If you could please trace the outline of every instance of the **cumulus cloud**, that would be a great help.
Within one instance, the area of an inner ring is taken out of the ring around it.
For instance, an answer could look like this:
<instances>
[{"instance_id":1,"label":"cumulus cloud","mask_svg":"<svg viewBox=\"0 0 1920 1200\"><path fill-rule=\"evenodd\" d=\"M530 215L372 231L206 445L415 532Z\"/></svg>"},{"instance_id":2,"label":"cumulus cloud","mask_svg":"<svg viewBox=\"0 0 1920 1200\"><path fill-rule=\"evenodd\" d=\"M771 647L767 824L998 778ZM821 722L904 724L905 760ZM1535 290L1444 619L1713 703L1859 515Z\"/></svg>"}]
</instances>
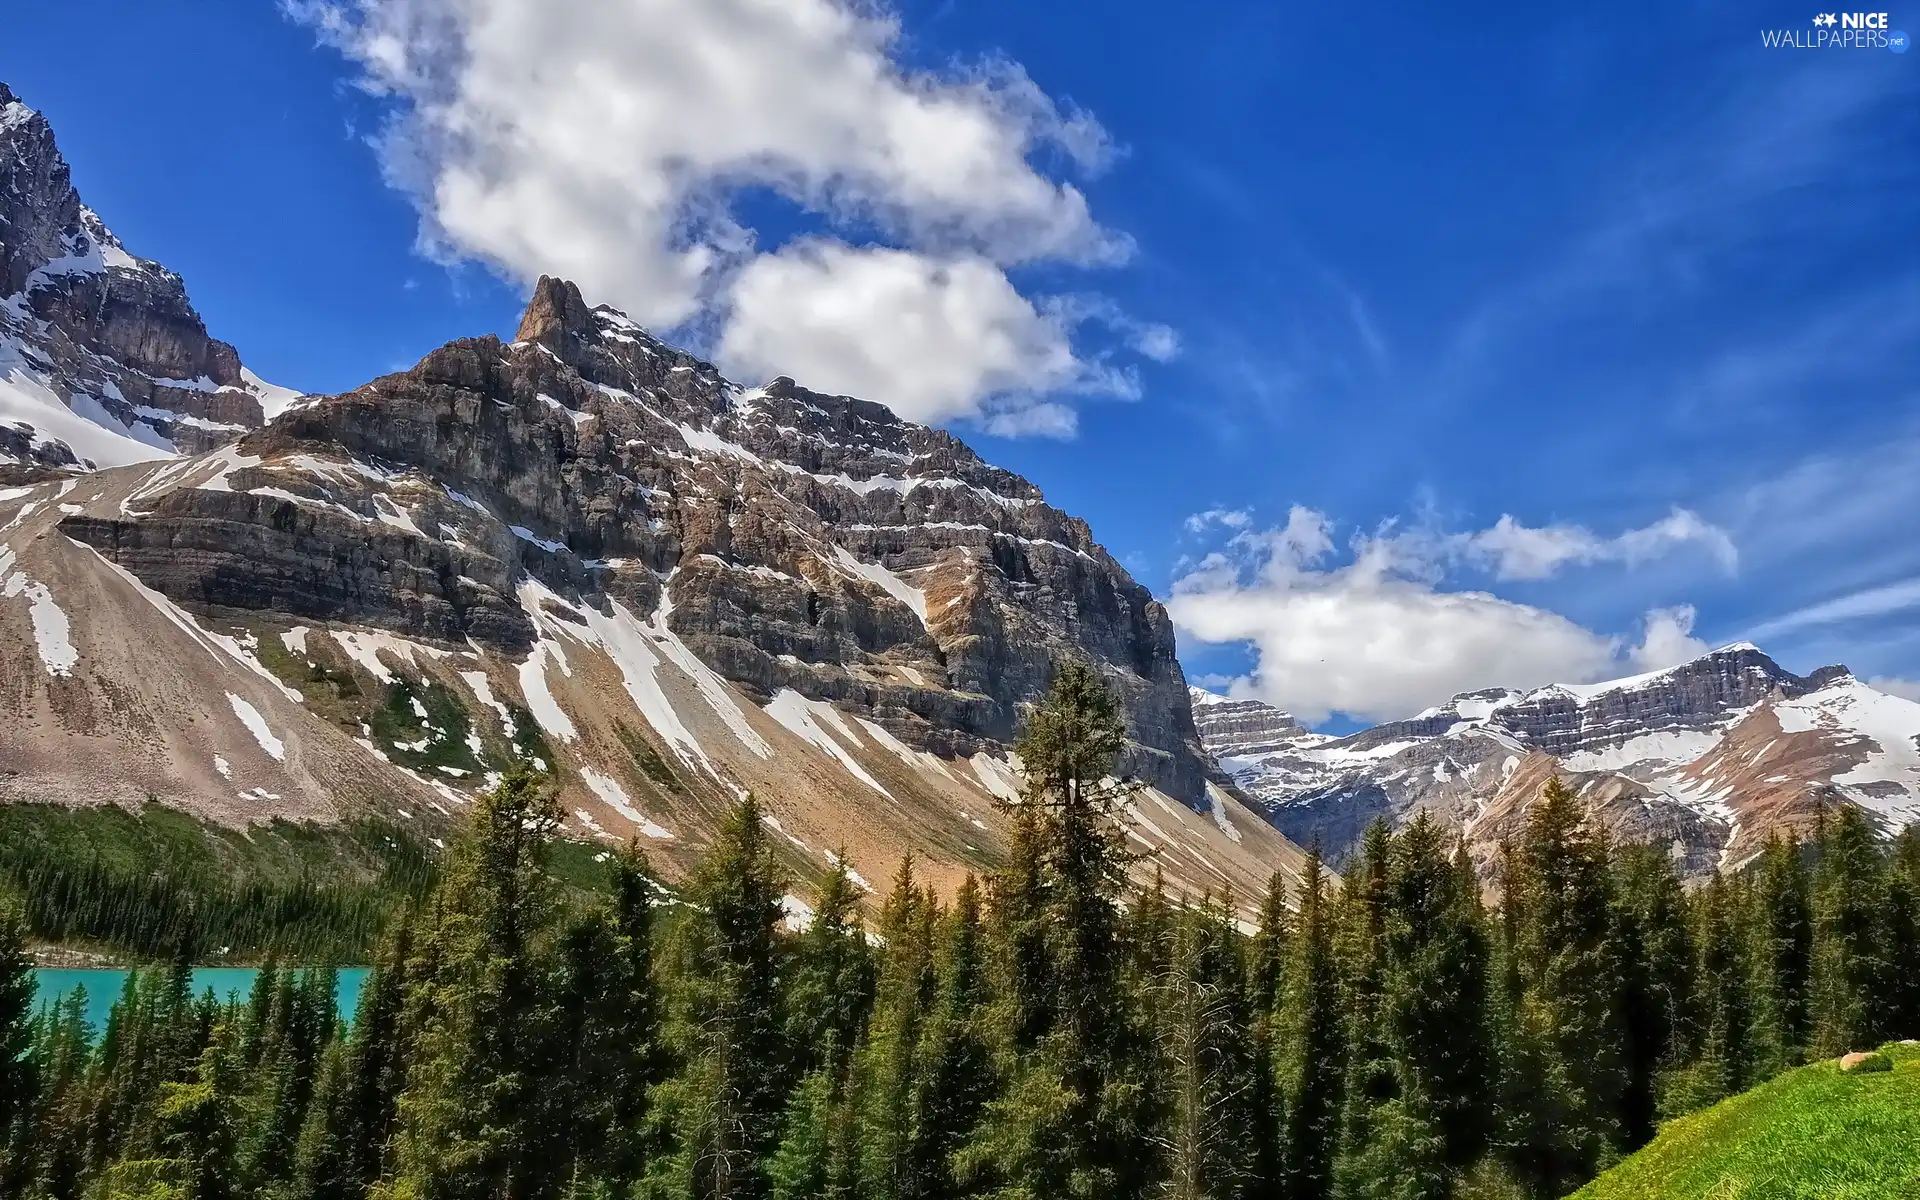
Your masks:
<instances>
[{"instance_id":1,"label":"cumulus cloud","mask_svg":"<svg viewBox=\"0 0 1920 1200\"><path fill-rule=\"evenodd\" d=\"M1536 580L1550 577L1564 566L1614 562L1635 565L1662 555L1682 545L1696 544L1705 548L1729 572L1738 565L1738 553L1728 533L1690 511L1676 508L1668 516L1647 526L1606 539L1581 526L1558 524L1535 528L1525 526L1510 515L1504 515L1489 529L1461 536L1456 545L1467 556L1489 567L1502 580Z\"/></svg>"},{"instance_id":2,"label":"cumulus cloud","mask_svg":"<svg viewBox=\"0 0 1920 1200\"><path fill-rule=\"evenodd\" d=\"M1692 659L1710 650L1708 644L1692 635L1697 612L1690 604L1667 608L1651 610L1645 616L1641 641L1630 650L1629 663L1640 671L1652 671Z\"/></svg>"},{"instance_id":3,"label":"cumulus cloud","mask_svg":"<svg viewBox=\"0 0 1920 1200\"><path fill-rule=\"evenodd\" d=\"M1028 432L1072 433L1072 410L1035 403L1031 394L1073 389L1110 389L1112 384L1074 354L1064 325L1037 310L992 263L978 258L947 260L886 248L854 248L835 241L814 240L755 258L737 274L730 289L731 313L717 351L726 368L754 379L782 372L805 380L818 391L885 398L898 414L929 423L976 413L1042 422ZM983 398L1010 397L1005 405Z\"/></svg>"},{"instance_id":4,"label":"cumulus cloud","mask_svg":"<svg viewBox=\"0 0 1920 1200\"><path fill-rule=\"evenodd\" d=\"M1352 540L1350 562L1328 566L1335 549L1332 525L1323 514L1296 505L1284 526L1264 530L1244 529L1176 582L1167 606L1181 630L1204 643L1244 643L1255 653L1256 666L1234 686L1237 693L1259 696L1315 723L1337 712L1370 722L1405 716L1459 692L1495 685L1530 687L1553 682L1581 682L1672 665L1706 649L1692 634L1694 611L1686 606L1647 613L1637 635L1597 634L1557 613L1476 590L1441 590L1448 569L1472 543L1458 536L1386 529ZM1537 554L1526 562L1534 570L1543 559ZM1577 555L1558 555L1560 562L1581 561Z\"/></svg>"},{"instance_id":5,"label":"cumulus cloud","mask_svg":"<svg viewBox=\"0 0 1920 1200\"><path fill-rule=\"evenodd\" d=\"M1216 508L1189 515L1183 523L1188 533L1198 535L1216 526L1232 529L1244 529L1251 524L1251 513L1246 510L1231 510Z\"/></svg>"},{"instance_id":6,"label":"cumulus cloud","mask_svg":"<svg viewBox=\"0 0 1920 1200\"><path fill-rule=\"evenodd\" d=\"M1015 64L1000 61L926 72L900 64L898 20L880 5L852 0L661 0L556 4L533 0L283 0L284 7L359 66L364 87L394 106L379 148L388 177L416 200L425 247L445 259L477 259L522 282L545 272L572 277L587 295L661 328L697 321L717 326L723 365L879 399L914 420L975 416L991 424L1059 433L1071 411L1049 393L1129 392L1131 379L1075 347L1076 319L1019 295L1005 269L1027 263L1114 265L1130 256L1130 240L1098 224L1081 189L1036 167L1040 159L1082 172L1099 171L1115 154L1105 131L1088 115L1052 100ZM731 201L747 189L777 193L824 227L770 250L739 222ZM1144 325L1118 331L1132 352L1158 359L1178 350L1172 331ZM879 336L835 323L886 315L885 346Z\"/></svg>"}]
</instances>

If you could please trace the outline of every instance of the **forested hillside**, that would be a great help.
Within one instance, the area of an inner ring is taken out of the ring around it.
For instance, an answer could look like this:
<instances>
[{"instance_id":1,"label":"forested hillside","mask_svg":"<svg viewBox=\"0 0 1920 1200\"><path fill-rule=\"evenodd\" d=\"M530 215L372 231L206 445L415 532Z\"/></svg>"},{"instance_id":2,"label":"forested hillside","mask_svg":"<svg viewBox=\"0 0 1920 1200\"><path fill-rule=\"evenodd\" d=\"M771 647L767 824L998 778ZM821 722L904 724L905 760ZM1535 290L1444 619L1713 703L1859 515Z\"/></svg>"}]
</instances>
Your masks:
<instances>
[{"instance_id":1,"label":"forested hillside","mask_svg":"<svg viewBox=\"0 0 1920 1200\"><path fill-rule=\"evenodd\" d=\"M365 1197L918 1198L1561 1197L1652 1137L1660 1120L1704 1106L1803 1061L1920 1033L1920 835L1882 845L1853 809L1833 811L1813 844L1774 843L1754 871L1686 892L1665 855L1604 842L1558 782L1548 785L1503 862L1497 906L1487 901L1468 858L1429 821L1374 831L1337 887L1312 860L1299 887L1273 884L1256 927L1240 928L1229 897L1131 889L1125 835L1106 816L1130 790L1107 775L1125 737L1119 707L1089 670L1066 667L1020 739L1025 781L1006 868L944 902L903 862L870 929L844 867L826 877L813 910L792 903L762 810L750 799L728 814L711 855L670 898L633 847L609 857L599 893L564 887L550 867L561 812L537 775L513 773L482 800L430 896L387 934L350 1027L337 1026L326 972L265 971L251 1000L226 1006L190 994L184 961L137 977L104 1031L88 1032L71 1002L36 1019L20 921L9 919L0 953L0 1122L8 1140L0 1195L361 1200Z\"/></svg>"}]
</instances>

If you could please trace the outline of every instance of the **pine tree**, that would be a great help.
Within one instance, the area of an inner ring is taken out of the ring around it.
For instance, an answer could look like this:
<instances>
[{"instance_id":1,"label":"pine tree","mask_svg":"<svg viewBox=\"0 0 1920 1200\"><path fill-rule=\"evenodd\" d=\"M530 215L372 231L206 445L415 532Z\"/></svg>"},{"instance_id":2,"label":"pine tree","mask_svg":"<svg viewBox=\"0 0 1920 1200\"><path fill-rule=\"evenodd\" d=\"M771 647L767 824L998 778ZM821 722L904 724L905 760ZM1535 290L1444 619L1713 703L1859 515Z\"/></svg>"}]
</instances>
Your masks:
<instances>
[{"instance_id":1,"label":"pine tree","mask_svg":"<svg viewBox=\"0 0 1920 1200\"><path fill-rule=\"evenodd\" d=\"M0 907L0 1197L18 1194L25 1186L24 1174L41 1087L39 1060L33 1055L35 982L33 964L26 947L26 928L19 914L9 907Z\"/></svg>"},{"instance_id":2,"label":"pine tree","mask_svg":"<svg viewBox=\"0 0 1920 1200\"><path fill-rule=\"evenodd\" d=\"M1245 1133L1256 1117L1251 1108L1255 1064L1244 964L1238 938L1229 923L1228 909L1209 900L1181 915L1173 954L1150 991L1160 1018L1156 1063L1168 1095L1162 1145L1164 1183L1157 1193L1171 1200L1229 1200L1251 1193L1256 1154Z\"/></svg>"},{"instance_id":3,"label":"pine tree","mask_svg":"<svg viewBox=\"0 0 1920 1200\"><path fill-rule=\"evenodd\" d=\"M765 1163L779 1136L789 1058L785 1037L779 980L782 888L757 803L750 797L724 819L716 843L685 889L691 912L677 926L672 955L667 1038L680 1063L678 1072L653 1089L651 1122L665 1147L649 1162L643 1195L680 1200L748 1200L766 1194Z\"/></svg>"},{"instance_id":4,"label":"pine tree","mask_svg":"<svg viewBox=\"0 0 1920 1200\"><path fill-rule=\"evenodd\" d=\"M399 1102L392 1195L423 1200L511 1193L537 1194L557 1167L539 1136L541 1014L538 971L532 948L549 915L554 887L544 868L549 842L559 823L559 808L539 777L517 769L476 804L472 827L452 854L428 927L414 1017L416 1054Z\"/></svg>"},{"instance_id":5,"label":"pine tree","mask_svg":"<svg viewBox=\"0 0 1920 1200\"><path fill-rule=\"evenodd\" d=\"M969 1169L989 1171L1006 1197L1136 1196L1147 1184L1149 1158L1144 1149L1147 1089L1139 1071L1143 1045L1125 1001L1117 903L1128 862L1113 813L1134 787L1109 781L1109 773L1127 742L1119 704L1088 666L1065 663L1016 744L1027 777L1015 824L1013 863L996 891L1008 989L1007 1030L1009 1089L993 1104L977 1145L968 1153Z\"/></svg>"},{"instance_id":6,"label":"pine tree","mask_svg":"<svg viewBox=\"0 0 1920 1200\"><path fill-rule=\"evenodd\" d=\"M407 1073L410 1043L401 1026L409 988L414 935L410 921L399 923L364 981L348 1038L336 1043L326 1062L297 1155L295 1195L311 1200L361 1200L381 1175Z\"/></svg>"},{"instance_id":7,"label":"pine tree","mask_svg":"<svg viewBox=\"0 0 1920 1200\"><path fill-rule=\"evenodd\" d=\"M860 898L842 858L837 857L821 883L814 915L795 945L789 972L786 1037L796 1056L792 1069L802 1073L825 1066L838 1088L847 1071L854 1044L867 1019L873 999L875 968L858 917Z\"/></svg>"},{"instance_id":8,"label":"pine tree","mask_svg":"<svg viewBox=\"0 0 1920 1200\"><path fill-rule=\"evenodd\" d=\"M963 883L950 910L939 920L934 959L934 998L918 1056L911 1103L913 1156L919 1164L923 1185L918 1193L930 1200L955 1200L963 1194L952 1163L957 1151L975 1132L996 1084L985 1025L988 1008L988 979L982 905L978 883L970 876Z\"/></svg>"},{"instance_id":9,"label":"pine tree","mask_svg":"<svg viewBox=\"0 0 1920 1200\"><path fill-rule=\"evenodd\" d=\"M1704 1033L1699 1065L1702 1081L1710 1091L1699 1099L1708 1103L1744 1089L1751 1081L1751 1016L1748 973L1739 926L1739 902L1726 878L1716 874L1708 883L1700 899L1698 986L1698 1009Z\"/></svg>"},{"instance_id":10,"label":"pine tree","mask_svg":"<svg viewBox=\"0 0 1920 1200\"><path fill-rule=\"evenodd\" d=\"M1287 904L1287 883L1279 870L1271 875L1260 911L1260 918L1247 950L1247 967L1251 1064L1249 1106L1253 1147L1248 1192L1264 1196L1277 1193L1284 1176L1281 1094L1274 1064L1278 1046L1280 1008L1286 982L1285 967L1291 930L1291 914Z\"/></svg>"},{"instance_id":11,"label":"pine tree","mask_svg":"<svg viewBox=\"0 0 1920 1200\"><path fill-rule=\"evenodd\" d=\"M1614 937L1620 951L1622 988L1619 1004L1626 1035L1623 1051L1626 1080L1621 1099L1621 1140L1623 1148L1636 1148L1652 1138L1660 1105L1661 1080L1690 1052L1696 1039L1691 1005L1693 993L1693 944L1684 892L1669 858L1654 847L1634 846L1621 848L1614 863Z\"/></svg>"},{"instance_id":12,"label":"pine tree","mask_svg":"<svg viewBox=\"0 0 1920 1200\"><path fill-rule=\"evenodd\" d=\"M1853 805L1844 805L1824 826L1814 884L1814 925L1811 1007L1813 1024L1812 1045L1815 1055L1829 1057L1876 1045L1884 1025L1884 1006L1890 974L1883 944L1887 891L1879 850L1864 816Z\"/></svg>"},{"instance_id":13,"label":"pine tree","mask_svg":"<svg viewBox=\"0 0 1920 1200\"><path fill-rule=\"evenodd\" d=\"M40 1104L28 1120L17 1126L6 1195L24 1195L30 1180L47 1200L77 1200L84 1188L87 1143L88 1069L93 1049L84 1016L87 1003L85 990L78 988L54 1004L37 1031L33 1055L37 1068Z\"/></svg>"},{"instance_id":14,"label":"pine tree","mask_svg":"<svg viewBox=\"0 0 1920 1200\"><path fill-rule=\"evenodd\" d=\"M600 1150L593 1172L624 1190L642 1175L645 1149L642 1132L649 1092L661 1079L665 1069L661 1001L655 976L654 947L656 924L653 878L638 845L630 842L613 860L611 909L612 957L605 973L599 1020L588 1050L599 1064L599 1084L604 1090L596 1116L604 1124L597 1134Z\"/></svg>"},{"instance_id":15,"label":"pine tree","mask_svg":"<svg viewBox=\"0 0 1920 1200\"><path fill-rule=\"evenodd\" d=\"M927 1186L923 1175L934 1165L923 1161L915 1137L913 1103L920 1049L931 1007L933 984L932 941L933 901L919 886L910 853L898 867L878 922L882 947L877 996L866 1042L860 1048L856 1070L860 1080L859 1170L864 1195L876 1200L923 1196Z\"/></svg>"},{"instance_id":16,"label":"pine tree","mask_svg":"<svg viewBox=\"0 0 1920 1200\"><path fill-rule=\"evenodd\" d=\"M1450 1179L1458 1178L1483 1154L1494 1127L1496 1064L1487 1017L1491 987L1488 937L1479 898L1477 876L1465 854L1450 860L1439 829L1424 812L1396 841L1390 866L1387 935L1387 1029L1407 1112L1400 1135L1411 1144L1422 1136L1417 1122L1429 1126L1438 1140L1440 1170Z\"/></svg>"},{"instance_id":17,"label":"pine tree","mask_svg":"<svg viewBox=\"0 0 1920 1200\"><path fill-rule=\"evenodd\" d=\"M1517 876L1507 902L1515 908L1514 968L1520 990L1512 1035L1527 1107L1517 1112L1519 1144L1512 1151L1514 1168L1540 1194L1558 1195L1589 1178L1618 1151L1620 1103L1627 1083L1621 1049L1627 1037L1618 1007L1623 976L1612 934L1607 850L1603 842L1585 823L1576 799L1556 777L1548 783L1532 811L1516 862Z\"/></svg>"},{"instance_id":18,"label":"pine tree","mask_svg":"<svg viewBox=\"0 0 1920 1200\"><path fill-rule=\"evenodd\" d=\"M1348 1057L1334 944L1334 916L1326 891L1325 877L1317 849L1310 851L1301 875L1294 940L1287 968L1287 995L1283 1006L1287 1019L1280 1057L1280 1073L1285 1103L1285 1181L1288 1200L1324 1200L1332 1195L1334 1164L1338 1153Z\"/></svg>"},{"instance_id":19,"label":"pine tree","mask_svg":"<svg viewBox=\"0 0 1920 1200\"><path fill-rule=\"evenodd\" d=\"M1889 965L1884 1029L1890 1038L1920 1037L1920 965L1920 907L1920 825L1910 825L1894 841L1889 854L1887 913L1885 923L1885 960Z\"/></svg>"},{"instance_id":20,"label":"pine tree","mask_svg":"<svg viewBox=\"0 0 1920 1200\"><path fill-rule=\"evenodd\" d=\"M225 1200L236 1195L235 1129L235 1079L229 1059L231 1048L223 1026L199 1055L192 1082L168 1082L161 1084L157 1108L161 1144L167 1156L164 1164L155 1164L178 1185L182 1200Z\"/></svg>"},{"instance_id":21,"label":"pine tree","mask_svg":"<svg viewBox=\"0 0 1920 1200\"><path fill-rule=\"evenodd\" d=\"M782 1123L782 1135L766 1170L771 1200L845 1200L857 1194L859 1163L853 1105L847 1096L847 1078L827 1062L807 1072L789 1100Z\"/></svg>"},{"instance_id":22,"label":"pine tree","mask_svg":"<svg viewBox=\"0 0 1920 1200\"><path fill-rule=\"evenodd\" d=\"M1376 820L1366 830L1358 853L1342 883L1338 908L1335 957L1340 977L1342 1014L1346 1024L1344 1038L1349 1054L1341 1126L1340 1155L1343 1160L1361 1154L1373 1135L1370 1118L1399 1095L1384 1009L1387 981L1388 873L1393 840L1384 822ZM1336 1186L1336 1194L1368 1194L1345 1186ZM1336 1182L1349 1173L1336 1164Z\"/></svg>"},{"instance_id":23,"label":"pine tree","mask_svg":"<svg viewBox=\"0 0 1920 1200\"><path fill-rule=\"evenodd\" d=\"M1772 838L1763 852L1756 877L1754 946L1757 1022L1766 1075L1803 1062L1811 1033L1810 999L1812 966L1813 920L1810 883L1803 848L1797 840Z\"/></svg>"}]
</instances>

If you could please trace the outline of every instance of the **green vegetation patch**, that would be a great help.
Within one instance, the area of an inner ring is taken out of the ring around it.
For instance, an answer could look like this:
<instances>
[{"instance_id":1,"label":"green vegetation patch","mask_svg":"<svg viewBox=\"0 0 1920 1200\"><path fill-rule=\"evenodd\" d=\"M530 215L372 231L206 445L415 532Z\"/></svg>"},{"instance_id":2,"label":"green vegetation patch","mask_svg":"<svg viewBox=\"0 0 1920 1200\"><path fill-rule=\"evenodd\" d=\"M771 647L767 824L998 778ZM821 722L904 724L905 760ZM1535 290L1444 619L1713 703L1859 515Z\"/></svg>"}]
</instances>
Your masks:
<instances>
[{"instance_id":1,"label":"green vegetation patch","mask_svg":"<svg viewBox=\"0 0 1920 1200\"><path fill-rule=\"evenodd\" d=\"M508 702L507 707L514 732L513 745L518 760L531 764L544 773L558 777L557 760L532 713L524 707Z\"/></svg>"},{"instance_id":2,"label":"green vegetation patch","mask_svg":"<svg viewBox=\"0 0 1920 1200\"><path fill-rule=\"evenodd\" d=\"M429 681L414 682L401 678L389 685L385 703L366 717L373 739L392 760L422 773L438 773L459 778L483 776L488 766L474 749L470 717L462 701L449 689Z\"/></svg>"},{"instance_id":3,"label":"green vegetation patch","mask_svg":"<svg viewBox=\"0 0 1920 1200\"><path fill-rule=\"evenodd\" d=\"M616 722L614 727L616 734L636 763L650 779L672 792L678 793L684 790L679 778L656 749L637 732L622 723Z\"/></svg>"},{"instance_id":4,"label":"green vegetation patch","mask_svg":"<svg viewBox=\"0 0 1920 1200\"><path fill-rule=\"evenodd\" d=\"M1893 1044L1882 1048L1893 1069L1876 1073L1842 1073L1836 1060L1812 1064L1665 1126L1653 1142L1576 1193L1576 1200L1869 1200L1920 1195L1920 1045Z\"/></svg>"},{"instance_id":5,"label":"green vegetation patch","mask_svg":"<svg viewBox=\"0 0 1920 1200\"><path fill-rule=\"evenodd\" d=\"M205 823L155 804L135 813L115 807L72 808L35 804L0 805L0 890L16 896L33 936L49 941L99 945L139 958L163 958L185 947L202 960L246 960L272 952L311 960L362 961L395 909L429 890L438 874L434 858L410 833L385 821L367 820L331 827L278 822L243 832Z\"/></svg>"}]
</instances>

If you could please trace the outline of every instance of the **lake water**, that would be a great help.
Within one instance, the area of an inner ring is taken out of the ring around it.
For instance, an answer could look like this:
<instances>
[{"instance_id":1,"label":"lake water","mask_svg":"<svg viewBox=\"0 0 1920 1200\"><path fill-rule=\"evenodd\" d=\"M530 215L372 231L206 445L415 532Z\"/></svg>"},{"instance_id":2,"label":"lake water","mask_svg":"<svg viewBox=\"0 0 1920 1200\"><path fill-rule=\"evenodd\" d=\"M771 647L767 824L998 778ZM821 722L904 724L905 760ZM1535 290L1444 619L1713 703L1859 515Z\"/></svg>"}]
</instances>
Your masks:
<instances>
[{"instance_id":1,"label":"lake water","mask_svg":"<svg viewBox=\"0 0 1920 1200\"><path fill-rule=\"evenodd\" d=\"M43 1007L81 987L87 993L86 1018L97 1033L104 1029L112 1005L120 996L129 973L123 969L47 969L36 969L37 1004ZM193 986L196 996L211 989L221 1001L236 997L244 1000L250 992L258 972L253 968L204 968L193 971ZM351 1017L368 972L368 968L338 968L337 1002L343 1019Z\"/></svg>"}]
</instances>

